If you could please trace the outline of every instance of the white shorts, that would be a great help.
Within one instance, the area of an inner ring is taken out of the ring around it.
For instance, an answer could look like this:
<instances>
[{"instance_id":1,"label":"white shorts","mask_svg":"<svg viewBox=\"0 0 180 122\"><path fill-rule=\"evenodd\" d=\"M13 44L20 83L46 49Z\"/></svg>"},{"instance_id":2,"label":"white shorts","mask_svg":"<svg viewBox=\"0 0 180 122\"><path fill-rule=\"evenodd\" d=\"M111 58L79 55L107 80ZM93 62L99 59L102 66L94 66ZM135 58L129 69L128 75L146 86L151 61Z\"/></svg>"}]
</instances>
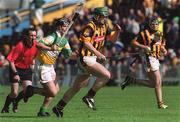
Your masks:
<instances>
[{"instance_id":1,"label":"white shorts","mask_svg":"<svg viewBox=\"0 0 180 122\"><path fill-rule=\"evenodd\" d=\"M142 56L141 57L141 58L143 66L144 67L146 72L159 70L160 65L159 60L154 57L150 56L144 56L146 55Z\"/></svg>"},{"instance_id":2,"label":"white shorts","mask_svg":"<svg viewBox=\"0 0 180 122\"><path fill-rule=\"evenodd\" d=\"M96 62L97 56L84 56L83 58L83 62L88 66L93 66ZM78 74L88 74L85 68L85 65L84 67L81 61L80 62L80 57L78 60L78 65L79 69L78 70Z\"/></svg>"},{"instance_id":3,"label":"white shorts","mask_svg":"<svg viewBox=\"0 0 180 122\"><path fill-rule=\"evenodd\" d=\"M51 81L55 81L56 75L54 68L54 66L53 65L43 64L38 60L36 60L35 67L35 72L34 76L35 74L35 79L39 81L41 82L39 83L46 83Z\"/></svg>"}]
</instances>

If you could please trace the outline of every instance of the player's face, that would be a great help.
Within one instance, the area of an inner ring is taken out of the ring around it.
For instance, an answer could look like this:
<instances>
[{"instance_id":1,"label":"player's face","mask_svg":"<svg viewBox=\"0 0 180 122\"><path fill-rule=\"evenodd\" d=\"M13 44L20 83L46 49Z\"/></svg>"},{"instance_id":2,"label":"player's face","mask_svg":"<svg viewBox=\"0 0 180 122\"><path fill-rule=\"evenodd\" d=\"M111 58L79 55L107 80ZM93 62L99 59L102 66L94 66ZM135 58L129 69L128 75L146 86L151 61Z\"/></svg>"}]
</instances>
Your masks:
<instances>
[{"instance_id":1,"label":"player's face","mask_svg":"<svg viewBox=\"0 0 180 122\"><path fill-rule=\"evenodd\" d=\"M31 41L32 39L32 42L35 38L36 40L36 35L37 37L36 32L37 31L29 31L28 39Z\"/></svg>"},{"instance_id":2,"label":"player's face","mask_svg":"<svg viewBox=\"0 0 180 122\"><path fill-rule=\"evenodd\" d=\"M66 32L68 25L62 25L64 26L59 26L58 29L61 34L64 34Z\"/></svg>"},{"instance_id":3,"label":"player's face","mask_svg":"<svg viewBox=\"0 0 180 122\"><path fill-rule=\"evenodd\" d=\"M36 36L36 31L29 31L29 33L26 40L25 40L29 48L30 47L33 45L33 41L36 39L37 35Z\"/></svg>"},{"instance_id":4,"label":"player's face","mask_svg":"<svg viewBox=\"0 0 180 122\"><path fill-rule=\"evenodd\" d=\"M98 22L101 24L105 24L105 23L107 19L108 18L102 15L99 15L98 18Z\"/></svg>"},{"instance_id":5,"label":"player's face","mask_svg":"<svg viewBox=\"0 0 180 122\"><path fill-rule=\"evenodd\" d=\"M159 27L159 23L157 22L154 22L150 23L150 28L155 31L158 31Z\"/></svg>"}]
</instances>

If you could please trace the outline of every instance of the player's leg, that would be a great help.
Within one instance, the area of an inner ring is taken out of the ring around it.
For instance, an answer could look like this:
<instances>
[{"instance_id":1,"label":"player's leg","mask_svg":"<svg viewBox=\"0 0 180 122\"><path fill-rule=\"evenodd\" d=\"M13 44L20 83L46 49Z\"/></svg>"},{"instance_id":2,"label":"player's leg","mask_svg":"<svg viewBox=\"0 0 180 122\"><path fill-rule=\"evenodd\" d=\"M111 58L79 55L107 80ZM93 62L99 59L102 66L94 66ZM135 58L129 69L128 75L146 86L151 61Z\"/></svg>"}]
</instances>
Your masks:
<instances>
[{"instance_id":1,"label":"player's leg","mask_svg":"<svg viewBox=\"0 0 180 122\"><path fill-rule=\"evenodd\" d=\"M39 111L37 115L40 116L50 116L50 115L47 111L47 109L49 105L52 101L53 97L55 97L58 92L57 85L59 85L54 83L54 82L50 82L43 84L43 88L47 91L47 93L44 99L42 106L41 106Z\"/></svg>"},{"instance_id":2,"label":"player's leg","mask_svg":"<svg viewBox=\"0 0 180 122\"><path fill-rule=\"evenodd\" d=\"M51 68L45 67L47 68L43 71L42 69L41 76L41 83L43 87L43 88L45 91L45 96L42 106L41 105L40 109L38 113L38 116L50 116L50 115L47 111L47 109L49 105L52 101L53 97L55 97L59 90L59 86L57 82L56 84L55 78L56 80L56 74L53 67Z\"/></svg>"},{"instance_id":3,"label":"player's leg","mask_svg":"<svg viewBox=\"0 0 180 122\"><path fill-rule=\"evenodd\" d=\"M154 88L154 85L153 85L151 80L142 79L138 79L130 76L126 76L124 80L121 84L121 89L124 90L126 86L130 85L131 84L137 84L152 88Z\"/></svg>"},{"instance_id":4,"label":"player's leg","mask_svg":"<svg viewBox=\"0 0 180 122\"><path fill-rule=\"evenodd\" d=\"M15 97L16 99L17 94L18 96L19 83L17 82L13 82L11 85L11 93L7 96L2 110L1 109L1 113L9 113L9 106L13 101Z\"/></svg>"},{"instance_id":5,"label":"player's leg","mask_svg":"<svg viewBox=\"0 0 180 122\"><path fill-rule=\"evenodd\" d=\"M159 68L160 64L159 65L159 60L153 57L149 57L149 61L150 63L151 69L149 73L149 78L152 82L153 87L154 85L157 100L158 106L158 108L161 108L166 109L168 106L163 103L162 94L162 81L160 72Z\"/></svg>"},{"instance_id":6,"label":"player's leg","mask_svg":"<svg viewBox=\"0 0 180 122\"><path fill-rule=\"evenodd\" d=\"M46 89L38 87L35 87L31 85L27 86L25 93L24 97L25 95L25 101L29 101L27 100L35 94L38 94L42 96L52 96L49 92L48 94L48 90L47 92ZM55 88L57 88L57 92L59 90L59 86ZM58 85L57 83L56 87Z\"/></svg>"},{"instance_id":7,"label":"player's leg","mask_svg":"<svg viewBox=\"0 0 180 122\"><path fill-rule=\"evenodd\" d=\"M53 65L48 65L42 64L38 61L36 61L35 68L35 74L34 76L36 80L42 84L45 84L51 81L54 82L56 75L56 73L55 73ZM45 90L47 89L32 86L28 86L26 92L25 91L25 96L26 102L30 96L31 97L34 94L38 94L42 96L47 96L45 95L50 94Z\"/></svg>"},{"instance_id":8,"label":"player's leg","mask_svg":"<svg viewBox=\"0 0 180 122\"><path fill-rule=\"evenodd\" d=\"M40 109L38 113L38 116L42 116L40 117L46 116L50 116L50 115L47 111L47 109L53 98L57 94L59 90L59 86L58 83L51 81L47 82L43 82L45 83L41 82L41 83L43 87L43 88L34 87L30 85L27 88L26 93L25 91L25 96L28 96L28 98L32 96L34 94L38 94L44 96L45 96L42 106L41 105Z\"/></svg>"},{"instance_id":9,"label":"player's leg","mask_svg":"<svg viewBox=\"0 0 180 122\"><path fill-rule=\"evenodd\" d=\"M161 75L159 70L155 70L157 71L153 71L149 72L149 76L148 74L150 80L153 81L152 85L154 86L155 90L156 97L158 106L158 108L166 109L168 106L163 103L162 92L162 82Z\"/></svg>"},{"instance_id":10,"label":"player's leg","mask_svg":"<svg viewBox=\"0 0 180 122\"><path fill-rule=\"evenodd\" d=\"M154 81L143 79L137 79L133 77L129 76L126 76L124 80L121 84L121 89L124 90L126 86L130 85L131 84L137 84L152 88L154 88L154 85L151 83ZM154 64L151 64L150 60L152 60L151 57L149 60L149 57L148 57L145 55L141 57L142 63L142 65L147 73L148 72L152 69L152 66L154 66ZM158 69L159 65L159 63L156 59L155 62L158 64L155 64L155 70L156 69ZM154 58L152 59L154 60Z\"/></svg>"},{"instance_id":11,"label":"player's leg","mask_svg":"<svg viewBox=\"0 0 180 122\"><path fill-rule=\"evenodd\" d=\"M21 81L20 81L22 84L22 89L24 89L20 92L19 92L18 96L14 99L13 104L13 111L16 112L18 111L18 104L22 98L24 101L24 102L28 102L27 101L24 96L26 89L26 87L31 85L32 87L32 69L31 68L25 69L21 69L17 68L18 74L20 77Z\"/></svg>"},{"instance_id":12,"label":"player's leg","mask_svg":"<svg viewBox=\"0 0 180 122\"><path fill-rule=\"evenodd\" d=\"M63 97L58 103L54 108L53 106L53 111L56 115L57 117L61 117L63 116L63 112L62 112L64 108L67 104L75 95L84 85L84 81L85 82L89 79L89 75L78 75L75 80L73 86L68 89L65 93Z\"/></svg>"},{"instance_id":13,"label":"player's leg","mask_svg":"<svg viewBox=\"0 0 180 122\"><path fill-rule=\"evenodd\" d=\"M32 81L28 80L24 80L20 82L22 82L22 89L24 89L20 92L19 93L17 97L15 99L14 97L13 104L13 109L12 107L13 111L14 112L16 112L14 113L18 112L18 104L20 101L20 100L24 98L24 94L27 86L31 85L32 87ZM26 102L26 101L25 100L25 102Z\"/></svg>"},{"instance_id":14,"label":"player's leg","mask_svg":"<svg viewBox=\"0 0 180 122\"><path fill-rule=\"evenodd\" d=\"M94 83L92 87L84 97L82 98L83 102L85 102L88 107L94 110L96 110L95 102L94 99L93 99L99 89L100 89L107 83L111 76L109 71L102 65L100 63L96 62L94 65L90 66L87 67L87 71L93 75L97 77L97 78Z\"/></svg>"}]
</instances>

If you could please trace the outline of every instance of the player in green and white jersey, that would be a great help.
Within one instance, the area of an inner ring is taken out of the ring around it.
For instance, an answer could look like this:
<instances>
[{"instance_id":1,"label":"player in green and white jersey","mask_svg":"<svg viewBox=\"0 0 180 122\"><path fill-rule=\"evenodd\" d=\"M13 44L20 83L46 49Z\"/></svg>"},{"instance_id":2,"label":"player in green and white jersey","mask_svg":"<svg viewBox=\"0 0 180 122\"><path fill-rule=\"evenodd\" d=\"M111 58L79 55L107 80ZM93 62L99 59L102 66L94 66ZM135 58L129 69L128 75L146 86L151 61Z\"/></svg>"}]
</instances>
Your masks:
<instances>
[{"instance_id":1,"label":"player in green and white jersey","mask_svg":"<svg viewBox=\"0 0 180 122\"><path fill-rule=\"evenodd\" d=\"M72 52L68 41L66 38L62 38L62 36L66 31L67 28L69 24L69 22L66 18L62 18L57 20L55 25L57 30L48 36L40 40L38 45L39 51L36 62L35 67L35 76L36 80L40 81L41 85L42 83L43 88L40 88L29 86L27 88L25 96L27 99L33 95L34 94L39 94L45 96L45 98L43 104L40 109L38 113L38 116L49 116L51 115L47 112L47 108L51 102L53 97L55 97L59 90L59 86L57 82L56 84L55 78L56 80L56 74L54 69L54 65L58 57L59 53L62 53L66 58L70 56L71 56Z\"/></svg>"}]
</instances>

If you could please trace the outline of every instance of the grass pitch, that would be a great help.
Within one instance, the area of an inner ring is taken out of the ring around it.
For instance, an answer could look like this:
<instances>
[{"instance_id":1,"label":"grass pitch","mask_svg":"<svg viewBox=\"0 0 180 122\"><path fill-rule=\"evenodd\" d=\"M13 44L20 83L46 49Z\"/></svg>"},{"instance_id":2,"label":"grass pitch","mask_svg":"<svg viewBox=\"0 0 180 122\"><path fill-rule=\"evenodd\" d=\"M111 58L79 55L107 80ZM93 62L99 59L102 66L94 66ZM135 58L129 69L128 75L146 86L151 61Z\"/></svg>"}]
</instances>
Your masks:
<instances>
[{"instance_id":1,"label":"grass pitch","mask_svg":"<svg viewBox=\"0 0 180 122\"><path fill-rule=\"evenodd\" d=\"M44 98L38 95L35 95L30 99L28 103L24 103L21 101L19 105L19 113L13 113L10 107L10 113L6 114L0 114L0 122L57 122L61 121L62 122L180 122L180 86L172 87L163 87L164 99L167 104L168 104L169 108L165 110L157 109L155 98L154 90L149 88L141 87L135 86L137 87L129 87L123 91L118 87L105 87L98 92L95 98L97 107L97 111L91 110L85 106L81 99L86 93L89 90L86 88L82 89L72 100L66 107L64 111L64 117L60 119L55 116L52 112L51 109L58 101L60 99L67 88L63 88L50 106L48 111L51 113L51 117L46 118L42 118L36 117L38 111ZM5 98L11 88L8 86L0 86L0 109L2 108Z\"/></svg>"}]
</instances>

